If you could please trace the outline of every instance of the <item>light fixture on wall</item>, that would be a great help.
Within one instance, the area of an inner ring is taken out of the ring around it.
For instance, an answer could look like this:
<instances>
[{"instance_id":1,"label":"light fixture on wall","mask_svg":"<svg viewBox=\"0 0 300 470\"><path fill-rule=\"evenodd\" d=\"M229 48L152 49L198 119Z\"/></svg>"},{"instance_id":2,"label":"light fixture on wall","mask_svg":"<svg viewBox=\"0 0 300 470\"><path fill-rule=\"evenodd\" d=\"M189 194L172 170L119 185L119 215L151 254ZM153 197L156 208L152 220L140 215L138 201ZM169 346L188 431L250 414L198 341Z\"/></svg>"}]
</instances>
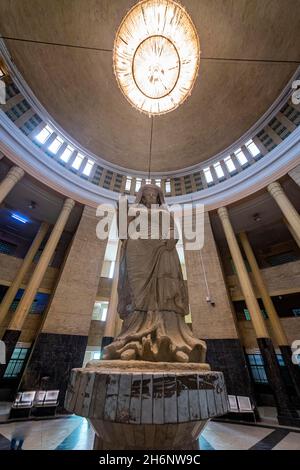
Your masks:
<instances>
[{"instance_id":1,"label":"light fixture on wall","mask_svg":"<svg viewBox=\"0 0 300 470\"><path fill-rule=\"evenodd\" d=\"M29 221L30 220L26 217L20 214L21 213L12 212L11 215L11 217L19 222L20 222L24 224L28 223Z\"/></svg>"},{"instance_id":2,"label":"light fixture on wall","mask_svg":"<svg viewBox=\"0 0 300 470\"><path fill-rule=\"evenodd\" d=\"M191 93L198 71L200 59L200 46L197 31L189 15L180 4L172 0L143 0L133 6L124 18L117 32L114 45L113 58L114 71L120 88L128 101L137 109L151 116L167 113L177 108Z\"/></svg>"}]
</instances>

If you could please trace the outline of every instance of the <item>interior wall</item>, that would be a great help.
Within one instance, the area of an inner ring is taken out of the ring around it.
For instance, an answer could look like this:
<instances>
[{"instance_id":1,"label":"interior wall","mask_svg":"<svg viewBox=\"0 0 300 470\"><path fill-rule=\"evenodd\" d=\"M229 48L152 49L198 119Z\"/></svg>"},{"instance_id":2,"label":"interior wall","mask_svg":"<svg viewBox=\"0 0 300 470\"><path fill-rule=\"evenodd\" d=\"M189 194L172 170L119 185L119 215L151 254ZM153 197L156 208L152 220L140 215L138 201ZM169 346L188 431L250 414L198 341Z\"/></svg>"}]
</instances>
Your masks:
<instances>
[{"instance_id":1,"label":"interior wall","mask_svg":"<svg viewBox=\"0 0 300 470\"><path fill-rule=\"evenodd\" d=\"M224 374L228 393L236 395L243 395L253 397L251 381L242 345L240 341L230 298L227 289L220 259L211 226L209 214L205 212L204 219L204 244L202 250L194 251L185 250L185 256L188 291L192 317L192 328L196 336L206 340L207 348L207 361L213 370L221 370ZM207 301L208 294L211 298L212 303Z\"/></svg>"}]
</instances>

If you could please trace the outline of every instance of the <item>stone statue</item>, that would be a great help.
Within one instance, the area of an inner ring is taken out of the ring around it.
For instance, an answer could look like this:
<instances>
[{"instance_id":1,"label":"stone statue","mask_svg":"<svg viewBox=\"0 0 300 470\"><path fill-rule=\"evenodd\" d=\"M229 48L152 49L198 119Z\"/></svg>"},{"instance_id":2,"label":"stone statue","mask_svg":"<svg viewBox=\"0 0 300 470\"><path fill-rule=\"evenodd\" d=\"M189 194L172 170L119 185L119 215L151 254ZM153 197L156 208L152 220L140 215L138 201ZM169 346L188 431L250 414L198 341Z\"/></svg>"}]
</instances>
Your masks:
<instances>
[{"instance_id":1,"label":"stone statue","mask_svg":"<svg viewBox=\"0 0 300 470\"><path fill-rule=\"evenodd\" d=\"M136 239L129 238L122 241L120 259L118 289L118 312L123 321L121 333L112 343L104 348L103 359L139 360L143 361L164 362L205 363L206 346L205 342L195 337L183 318L189 313L187 289L183 279L179 258L176 249L178 238L176 234L174 220L165 203L163 193L158 186L148 184L141 187L136 198L135 207L141 211L145 211L149 221L146 235L150 233L152 221L150 216L151 206L155 204L159 211L168 215L170 222L168 228L170 236L167 240L162 228L161 218L157 218L157 239L152 239L147 236ZM128 223L135 222L137 215L128 218Z\"/></svg>"},{"instance_id":2,"label":"stone statue","mask_svg":"<svg viewBox=\"0 0 300 470\"><path fill-rule=\"evenodd\" d=\"M163 449L168 450L199 450L199 437L208 419L226 414L228 410L228 400L222 372L211 371L209 364L205 364L206 344L194 336L184 319L188 312L188 302L186 289L176 248L177 241L174 220L166 207L161 189L154 185L144 185L138 193L135 204L131 206L128 221L125 227L119 227L119 238L123 238L121 246L118 287L118 312L123 320L122 332L112 343L104 348L103 359L90 361L85 368L72 370L65 405L68 411L87 418L96 432L94 449L101 450ZM166 214L170 220L170 224L164 223ZM132 236L135 231L140 233L140 238ZM142 223L141 213L145 219L149 223ZM149 232L157 236L149 238Z\"/></svg>"}]
</instances>

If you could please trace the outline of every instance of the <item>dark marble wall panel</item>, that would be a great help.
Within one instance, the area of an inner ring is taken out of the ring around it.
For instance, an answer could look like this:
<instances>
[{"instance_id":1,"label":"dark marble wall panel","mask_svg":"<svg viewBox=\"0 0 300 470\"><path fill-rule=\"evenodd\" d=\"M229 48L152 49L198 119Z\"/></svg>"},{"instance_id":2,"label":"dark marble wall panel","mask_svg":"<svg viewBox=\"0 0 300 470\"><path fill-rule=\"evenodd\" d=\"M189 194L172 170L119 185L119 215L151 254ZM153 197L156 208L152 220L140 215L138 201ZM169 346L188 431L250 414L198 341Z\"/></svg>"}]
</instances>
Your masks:
<instances>
[{"instance_id":1,"label":"dark marble wall panel","mask_svg":"<svg viewBox=\"0 0 300 470\"><path fill-rule=\"evenodd\" d=\"M82 367L88 337L86 336L46 333L40 333L37 338L35 343L24 374L21 385L21 390L54 389L60 389L59 399L60 407L63 408L64 399L69 378L72 368Z\"/></svg>"},{"instance_id":2,"label":"dark marble wall panel","mask_svg":"<svg viewBox=\"0 0 300 470\"><path fill-rule=\"evenodd\" d=\"M251 397L254 403L254 396L253 387L243 348L239 340L237 339L206 339L207 349L207 355L206 360L210 365L212 370L223 372L228 394L248 396Z\"/></svg>"}]
</instances>

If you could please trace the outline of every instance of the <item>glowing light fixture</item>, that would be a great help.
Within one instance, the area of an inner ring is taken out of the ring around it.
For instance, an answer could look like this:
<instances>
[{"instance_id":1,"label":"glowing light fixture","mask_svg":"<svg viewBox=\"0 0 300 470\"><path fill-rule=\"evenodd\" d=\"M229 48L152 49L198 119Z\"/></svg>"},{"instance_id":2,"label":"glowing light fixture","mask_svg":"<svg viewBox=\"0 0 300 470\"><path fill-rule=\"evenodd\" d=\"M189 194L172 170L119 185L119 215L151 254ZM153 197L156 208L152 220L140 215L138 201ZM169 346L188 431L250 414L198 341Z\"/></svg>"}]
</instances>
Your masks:
<instances>
[{"instance_id":1,"label":"glowing light fixture","mask_svg":"<svg viewBox=\"0 0 300 470\"><path fill-rule=\"evenodd\" d=\"M14 219L24 224L28 223L29 222L28 218L25 217L20 215L21 214L16 213L12 213L11 216Z\"/></svg>"},{"instance_id":2,"label":"glowing light fixture","mask_svg":"<svg viewBox=\"0 0 300 470\"><path fill-rule=\"evenodd\" d=\"M172 0L143 0L133 6L124 18L117 32L114 45L113 60L114 71L120 88L127 99L137 109L150 115L164 114L177 108L187 97L191 93L198 71L200 59L200 45L196 29L190 17L180 4Z\"/></svg>"}]
</instances>

